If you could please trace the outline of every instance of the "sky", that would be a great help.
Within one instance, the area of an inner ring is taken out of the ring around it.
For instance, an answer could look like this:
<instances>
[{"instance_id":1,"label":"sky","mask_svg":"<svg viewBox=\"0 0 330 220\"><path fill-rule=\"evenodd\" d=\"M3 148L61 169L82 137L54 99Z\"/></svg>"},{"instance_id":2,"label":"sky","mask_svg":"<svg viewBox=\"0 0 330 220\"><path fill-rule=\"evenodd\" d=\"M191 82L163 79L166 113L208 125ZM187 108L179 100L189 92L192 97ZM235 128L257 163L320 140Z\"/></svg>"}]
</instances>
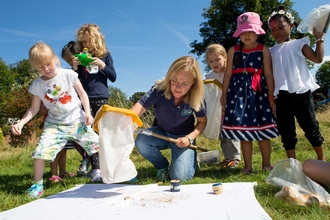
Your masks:
<instances>
[{"instance_id":1,"label":"sky","mask_svg":"<svg viewBox=\"0 0 330 220\"><path fill-rule=\"evenodd\" d=\"M61 0L54 1L34 0L18 0L14 1L6 1L1 4L0 35L0 57L7 65L16 63L21 60L28 58L28 52L31 46L37 42L42 41L50 45L60 58L62 47L68 42L76 39L76 30L86 23L94 23L99 25L106 39L107 46L113 58L118 80L108 85L117 87L129 97L138 92L147 92L156 80L163 78L173 61L181 56L190 55L197 58L194 54L190 54L190 43L195 40L201 43L202 39L199 34L200 24L206 20L202 17L203 9L209 7L211 0L169 0L165 1L147 0L100 0L96 1L74 0L67 1ZM329 3L329 0L296 0L293 9L298 12L301 18L305 18L312 9ZM330 37L327 33L325 43L325 56L324 61L330 60ZM203 56L198 59L202 72L207 66L202 62ZM60 60L62 67L70 68L64 60ZM320 65L316 65L312 72L314 73Z\"/></svg>"}]
</instances>

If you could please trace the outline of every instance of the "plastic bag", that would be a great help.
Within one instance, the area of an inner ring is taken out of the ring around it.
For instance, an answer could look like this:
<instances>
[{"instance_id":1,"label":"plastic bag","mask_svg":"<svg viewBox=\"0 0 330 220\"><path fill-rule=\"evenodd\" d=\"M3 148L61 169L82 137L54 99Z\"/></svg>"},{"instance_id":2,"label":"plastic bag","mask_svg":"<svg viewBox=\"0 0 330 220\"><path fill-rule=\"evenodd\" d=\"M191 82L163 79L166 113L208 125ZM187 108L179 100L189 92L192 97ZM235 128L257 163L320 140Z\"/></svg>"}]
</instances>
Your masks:
<instances>
[{"instance_id":1,"label":"plastic bag","mask_svg":"<svg viewBox=\"0 0 330 220\"><path fill-rule=\"evenodd\" d=\"M327 27L325 27L326 24L329 18L330 8L330 4L325 4L327 5L323 5L316 9L315 7L305 18L304 18L302 22L298 25L297 30L302 33L308 33L313 34L313 28L315 27L318 31L322 32L328 28L329 24L328 22ZM323 32L326 33L326 32L327 31Z\"/></svg>"},{"instance_id":2,"label":"plastic bag","mask_svg":"<svg viewBox=\"0 0 330 220\"><path fill-rule=\"evenodd\" d=\"M139 118L133 111L125 109L112 107L107 105L103 105L96 115L94 125L94 129L99 133L99 152L100 168L103 182L108 184L111 183L119 183L131 180L137 176L137 171L133 163L130 158L130 155L135 145L134 137L133 134L137 127L143 125L142 121Z\"/></svg>"},{"instance_id":3,"label":"plastic bag","mask_svg":"<svg viewBox=\"0 0 330 220\"><path fill-rule=\"evenodd\" d=\"M280 160L266 178L266 183L277 186L282 187L280 191L275 194L275 197L280 197L286 199L286 200L295 202L298 205L305 206L311 204L318 204L322 207L330 208L329 204L330 202L330 196L328 192L321 186L315 182L305 175L302 169L302 166L298 160L290 158L291 159Z\"/></svg>"},{"instance_id":4,"label":"plastic bag","mask_svg":"<svg viewBox=\"0 0 330 220\"><path fill-rule=\"evenodd\" d=\"M222 110L220 102L220 100L222 93L221 89L222 87L219 81L215 79L206 79L208 80L204 80L205 96L205 100L207 109L207 124L204 130L203 131L204 136L210 139L218 139L220 134L221 129L222 117Z\"/></svg>"}]
</instances>

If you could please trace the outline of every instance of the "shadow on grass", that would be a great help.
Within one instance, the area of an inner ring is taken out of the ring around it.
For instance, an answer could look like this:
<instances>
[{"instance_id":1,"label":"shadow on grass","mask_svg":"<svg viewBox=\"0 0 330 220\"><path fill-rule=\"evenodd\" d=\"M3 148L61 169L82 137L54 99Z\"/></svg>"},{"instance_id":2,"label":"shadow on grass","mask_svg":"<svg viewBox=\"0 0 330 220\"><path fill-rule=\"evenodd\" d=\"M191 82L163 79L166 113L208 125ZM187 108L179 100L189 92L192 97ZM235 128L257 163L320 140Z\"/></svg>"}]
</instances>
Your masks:
<instances>
[{"instance_id":1,"label":"shadow on grass","mask_svg":"<svg viewBox=\"0 0 330 220\"><path fill-rule=\"evenodd\" d=\"M17 195L21 195L25 193L27 189L31 188L30 187L33 183L33 176L30 172L29 174L25 173L27 174L11 175L0 175L0 191L5 194ZM92 184L94 183L90 182L90 178L82 177L77 177L65 178L64 180L57 184L52 183L49 179L51 177L51 173L49 172L45 172L43 176L43 184L45 189L47 189L59 187L66 189L68 189L72 187L77 184Z\"/></svg>"},{"instance_id":2,"label":"shadow on grass","mask_svg":"<svg viewBox=\"0 0 330 220\"><path fill-rule=\"evenodd\" d=\"M1 175L0 178L0 191L6 194L19 195L20 195L26 191L31 185L33 178L34 177L30 175L32 174L21 174L19 175Z\"/></svg>"}]
</instances>

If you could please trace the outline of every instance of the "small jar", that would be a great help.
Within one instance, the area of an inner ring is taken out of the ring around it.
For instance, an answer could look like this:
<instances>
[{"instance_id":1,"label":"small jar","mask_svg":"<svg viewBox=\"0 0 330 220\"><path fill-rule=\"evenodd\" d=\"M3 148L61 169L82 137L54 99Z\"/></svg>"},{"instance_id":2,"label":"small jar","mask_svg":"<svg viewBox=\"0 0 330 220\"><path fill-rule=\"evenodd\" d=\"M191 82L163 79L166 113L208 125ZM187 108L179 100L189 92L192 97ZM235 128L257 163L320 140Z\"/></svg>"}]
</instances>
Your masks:
<instances>
[{"instance_id":1,"label":"small jar","mask_svg":"<svg viewBox=\"0 0 330 220\"><path fill-rule=\"evenodd\" d=\"M217 194L222 194L224 190L224 188L222 184L223 183L216 183L212 185L212 189L214 193L214 194L219 195Z\"/></svg>"},{"instance_id":2,"label":"small jar","mask_svg":"<svg viewBox=\"0 0 330 220\"><path fill-rule=\"evenodd\" d=\"M170 191L173 192L179 192L180 190L180 180L171 180L170 183Z\"/></svg>"}]
</instances>

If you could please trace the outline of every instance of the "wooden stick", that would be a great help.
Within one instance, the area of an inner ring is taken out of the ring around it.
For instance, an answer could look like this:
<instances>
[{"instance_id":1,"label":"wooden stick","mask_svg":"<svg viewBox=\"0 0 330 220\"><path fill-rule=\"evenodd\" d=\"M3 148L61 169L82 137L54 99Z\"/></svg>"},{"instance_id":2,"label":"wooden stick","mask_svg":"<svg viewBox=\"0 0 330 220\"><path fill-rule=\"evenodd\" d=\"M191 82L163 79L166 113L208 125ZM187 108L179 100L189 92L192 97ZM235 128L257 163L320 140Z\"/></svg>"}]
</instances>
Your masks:
<instances>
[{"instance_id":1,"label":"wooden stick","mask_svg":"<svg viewBox=\"0 0 330 220\"><path fill-rule=\"evenodd\" d=\"M329 13L324 27L323 32L323 33L327 33L329 27L330 17L330 13Z\"/></svg>"},{"instance_id":2,"label":"wooden stick","mask_svg":"<svg viewBox=\"0 0 330 220\"><path fill-rule=\"evenodd\" d=\"M152 131L148 130L139 130L138 132L149 136L153 136L158 138L161 139L169 141L173 143L177 143L177 140L169 137L154 133ZM196 149L204 152L207 152L208 150L204 148L196 146L191 144L189 147L190 148Z\"/></svg>"}]
</instances>

